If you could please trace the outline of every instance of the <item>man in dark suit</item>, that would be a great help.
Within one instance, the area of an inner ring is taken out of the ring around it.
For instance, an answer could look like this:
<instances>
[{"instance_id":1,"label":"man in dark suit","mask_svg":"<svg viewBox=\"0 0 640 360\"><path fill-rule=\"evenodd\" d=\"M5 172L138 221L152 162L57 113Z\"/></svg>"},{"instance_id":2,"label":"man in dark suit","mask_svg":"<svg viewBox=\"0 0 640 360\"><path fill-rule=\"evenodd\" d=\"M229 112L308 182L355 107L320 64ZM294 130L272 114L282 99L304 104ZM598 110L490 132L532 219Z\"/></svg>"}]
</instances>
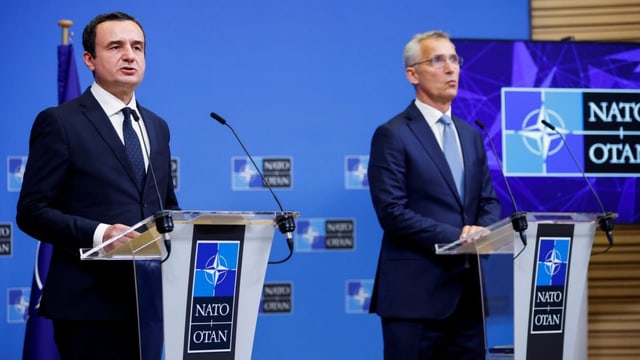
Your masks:
<instances>
[{"instance_id":1,"label":"man in dark suit","mask_svg":"<svg viewBox=\"0 0 640 360\"><path fill-rule=\"evenodd\" d=\"M500 210L491 179L481 133L464 121L451 115L451 104L457 94L461 60L446 32L433 31L416 35L404 48L405 76L415 88L416 99L402 112L377 128L372 138L368 174L372 200L383 234L370 311L381 316L385 359L411 360L426 359L485 359L485 344L478 262L475 256L436 256L434 250L435 244L452 242L475 232L499 220ZM445 155L444 129L447 125L453 136L449 142L456 155L450 161Z\"/></svg>"},{"instance_id":2,"label":"man in dark suit","mask_svg":"<svg viewBox=\"0 0 640 360\"><path fill-rule=\"evenodd\" d=\"M55 341L62 359L139 359L140 355L134 271L134 264L129 261L80 261L78 249L94 247L122 232L161 209L179 209L173 187L170 167L169 128L165 121L138 103L134 91L143 79L145 68L145 34L139 22L128 14L118 12L100 15L91 21L83 30L84 63L93 73L95 81L81 96L60 106L46 109L38 114L31 130L28 161L17 207L17 223L24 232L39 240L53 245L53 253L40 307L41 314L53 320ZM153 298L161 298L161 276L158 261L135 264L137 275L148 288L143 295ZM139 118L139 124L133 123L140 162L140 175L135 175L134 164L125 151L123 125L126 106ZM162 351L162 310L160 304L149 304L145 322L149 332L159 338L144 357L159 359ZM146 168L155 173L157 189L152 176L146 176ZM126 237L134 237L137 233L133 232Z\"/></svg>"}]
</instances>

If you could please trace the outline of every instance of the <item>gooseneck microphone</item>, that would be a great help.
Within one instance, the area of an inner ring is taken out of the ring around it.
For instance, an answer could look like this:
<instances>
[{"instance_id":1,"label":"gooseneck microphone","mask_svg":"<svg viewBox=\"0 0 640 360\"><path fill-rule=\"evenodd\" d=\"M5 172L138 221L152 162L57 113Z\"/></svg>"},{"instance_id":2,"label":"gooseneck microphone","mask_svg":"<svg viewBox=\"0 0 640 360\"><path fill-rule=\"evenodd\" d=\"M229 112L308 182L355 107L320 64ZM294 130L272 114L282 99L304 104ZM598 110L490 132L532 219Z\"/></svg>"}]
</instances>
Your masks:
<instances>
[{"instance_id":1,"label":"gooseneck microphone","mask_svg":"<svg viewBox=\"0 0 640 360\"><path fill-rule=\"evenodd\" d=\"M495 158L498 164L500 171L500 173L505 183L508 194L514 209L514 213L510 216L513 228L513 229L519 233L521 241L526 248L527 242L526 231L528 227L528 222L526 216L526 212L520 212L516 204L515 198L512 193L509 183L503 171L502 165L493 141L485 125L480 120L475 120L476 125L485 132L489 141Z\"/></svg>"},{"instance_id":2,"label":"gooseneck microphone","mask_svg":"<svg viewBox=\"0 0 640 360\"><path fill-rule=\"evenodd\" d=\"M257 171L263 183L268 189L275 200L280 210L280 214L276 215L276 223L280 232L286 236L287 245L289 252L288 256L282 260L274 261L270 261L269 264L277 264L286 262L293 255L293 231L295 231L296 225L292 214L285 211L279 199L276 195L269 183L264 177L261 171L232 126L230 126L226 120L214 112L210 112L210 116L221 124L229 128L247 156Z\"/></svg>"},{"instance_id":3,"label":"gooseneck microphone","mask_svg":"<svg viewBox=\"0 0 640 360\"><path fill-rule=\"evenodd\" d=\"M151 159L149 149L146 143L145 137L141 136L144 149L149 163L149 167L157 197L159 202L160 210L154 214L154 222L159 233L163 235L164 240L167 251L170 255L171 247L169 233L174 230L174 225L172 215L164 209L164 202L160 194L158 185ZM135 110L131 108L131 113L134 120L138 126L141 134L143 134L139 116Z\"/></svg>"},{"instance_id":4,"label":"gooseneck microphone","mask_svg":"<svg viewBox=\"0 0 640 360\"><path fill-rule=\"evenodd\" d=\"M591 184L572 151L561 132L556 129L558 128L542 118L541 123L556 133L560 138L562 142L567 149L577 168L581 174L595 198L601 210L601 214L598 218L600 228L606 235L610 247L605 250L606 251L612 247L614 242L613 237L614 222L613 221L614 216L612 212L607 212L604 207L600 198Z\"/></svg>"}]
</instances>

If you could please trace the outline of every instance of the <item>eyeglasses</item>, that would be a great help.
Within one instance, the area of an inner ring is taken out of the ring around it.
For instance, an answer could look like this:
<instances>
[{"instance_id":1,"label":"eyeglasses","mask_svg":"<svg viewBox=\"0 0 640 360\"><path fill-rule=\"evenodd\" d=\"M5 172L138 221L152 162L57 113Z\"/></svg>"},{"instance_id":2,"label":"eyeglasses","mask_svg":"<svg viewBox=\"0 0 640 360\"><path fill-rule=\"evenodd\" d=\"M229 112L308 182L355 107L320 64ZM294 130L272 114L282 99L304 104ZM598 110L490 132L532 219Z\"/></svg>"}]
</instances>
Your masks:
<instances>
[{"instance_id":1,"label":"eyeglasses","mask_svg":"<svg viewBox=\"0 0 640 360\"><path fill-rule=\"evenodd\" d=\"M451 65L456 66L461 66L463 63L463 58L456 55L451 55L447 56L443 55L438 55L426 60L417 62L409 66L414 67L421 64L426 63L430 63L433 67L438 69L443 68L447 60Z\"/></svg>"}]
</instances>

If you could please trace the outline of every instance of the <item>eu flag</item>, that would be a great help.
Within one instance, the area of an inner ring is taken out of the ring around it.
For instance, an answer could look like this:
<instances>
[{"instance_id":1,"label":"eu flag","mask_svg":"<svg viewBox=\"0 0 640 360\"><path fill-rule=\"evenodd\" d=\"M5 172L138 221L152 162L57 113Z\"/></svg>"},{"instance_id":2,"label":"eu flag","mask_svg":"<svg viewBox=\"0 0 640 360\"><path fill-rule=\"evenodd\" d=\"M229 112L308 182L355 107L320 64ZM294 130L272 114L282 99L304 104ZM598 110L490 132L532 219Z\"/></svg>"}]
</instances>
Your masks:
<instances>
[{"instance_id":1,"label":"eu flag","mask_svg":"<svg viewBox=\"0 0 640 360\"><path fill-rule=\"evenodd\" d=\"M53 336L53 329L51 320L41 317L38 313L43 287L46 280L52 249L49 243L38 242L29 306L23 350L23 360L57 360L59 357ZM77 69L74 57L73 45L58 45L58 99L59 105L81 95Z\"/></svg>"}]
</instances>

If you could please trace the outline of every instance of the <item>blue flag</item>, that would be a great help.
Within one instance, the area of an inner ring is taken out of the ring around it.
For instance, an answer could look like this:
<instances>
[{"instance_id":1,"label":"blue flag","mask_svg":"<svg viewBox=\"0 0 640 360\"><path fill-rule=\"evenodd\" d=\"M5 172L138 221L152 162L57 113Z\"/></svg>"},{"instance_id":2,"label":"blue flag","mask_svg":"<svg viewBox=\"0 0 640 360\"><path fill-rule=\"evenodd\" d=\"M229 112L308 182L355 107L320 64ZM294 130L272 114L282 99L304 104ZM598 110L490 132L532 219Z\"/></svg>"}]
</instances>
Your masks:
<instances>
[{"instance_id":1,"label":"blue flag","mask_svg":"<svg viewBox=\"0 0 640 360\"><path fill-rule=\"evenodd\" d=\"M38 313L43 287L46 280L52 250L52 246L48 243L38 242L29 306L23 349L23 360L60 360L53 336L53 329L51 320L41 317ZM77 69L74 57L73 45L58 45L58 100L59 105L80 95L80 88Z\"/></svg>"},{"instance_id":2,"label":"blue flag","mask_svg":"<svg viewBox=\"0 0 640 360\"><path fill-rule=\"evenodd\" d=\"M77 69L74 56L73 45L69 44L70 45L58 45L58 98L59 104L72 100L80 95L80 87Z\"/></svg>"}]
</instances>

